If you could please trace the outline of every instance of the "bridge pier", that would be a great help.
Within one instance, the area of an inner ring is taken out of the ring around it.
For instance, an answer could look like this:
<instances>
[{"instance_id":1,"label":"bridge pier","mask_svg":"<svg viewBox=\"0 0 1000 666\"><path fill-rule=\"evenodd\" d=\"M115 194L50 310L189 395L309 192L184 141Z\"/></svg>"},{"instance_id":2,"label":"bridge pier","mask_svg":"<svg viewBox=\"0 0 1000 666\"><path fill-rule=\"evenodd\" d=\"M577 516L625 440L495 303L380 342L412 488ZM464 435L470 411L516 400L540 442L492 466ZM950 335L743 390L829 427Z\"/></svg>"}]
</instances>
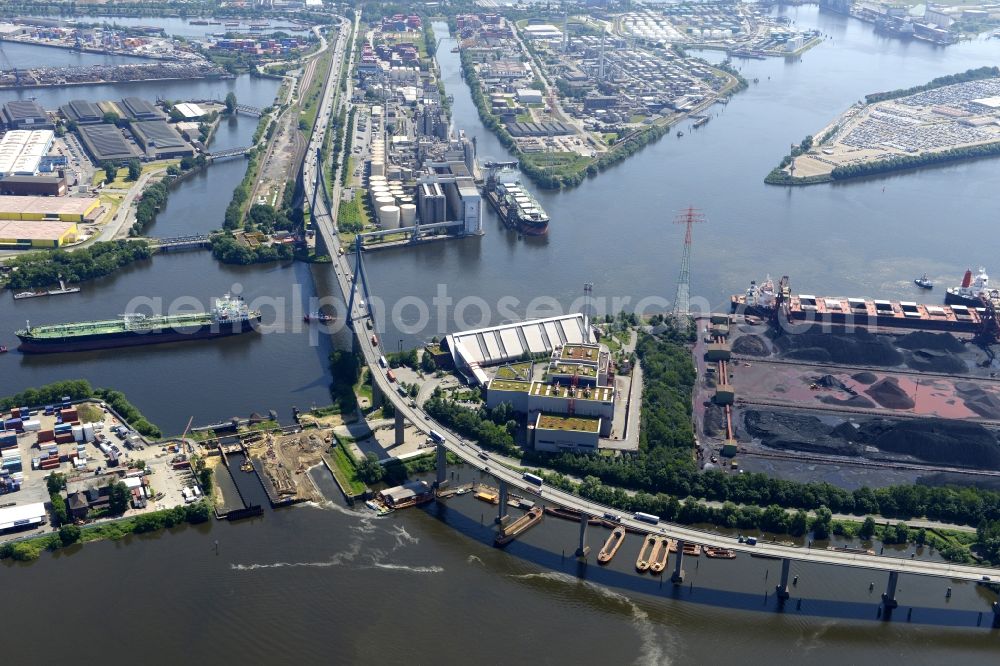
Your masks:
<instances>
[{"instance_id":1,"label":"bridge pier","mask_svg":"<svg viewBox=\"0 0 1000 666\"><path fill-rule=\"evenodd\" d=\"M374 376L373 371L370 371L370 377L372 392L372 407L377 409L383 405L385 398Z\"/></svg>"},{"instance_id":2,"label":"bridge pier","mask_svg":"<svg viewBox=\"0 0 1000 666\"><path fill-rule=\"evenodd\" d=\"M673 584L678 585L682 584L684 579L683 562L683 557L684 541L678 539L674 571L670 579Z\"/></svg>"},{"instance_id":3,"label":"bridge pier","mask_svg":"<svg viewBox=\"0 0 1000 666\"><path fill-rule=\"evenodd\" d=\"M442 444L438 444L436 448L436 487L441 488L447 485L447 450Z\"/></svg>"},{"instance_id":4,"label":"bridge pier","mask_svg":"<svg viewBox=\"0 0 1000 666\"><path fill-rule=\"evenodd\" d=\"M994 602L992 605L993 614L994 614L992 625L993 628L1000 628L1000 602Z\"/></svg>"},{"instance_id":5,"label":"bridge pier","mask_svg":"<svg viewBox=\"0 0 1000 666\"><path fill-rule=\"evenodd\" d=\"M507 484L503 479L498 479L499 493L498 515L496 521L502 527L506 522L508 518L508 489Z\"/></svg>"},{"instance_id":6,"label":"bridge pier","mask_svg":"<svg viewBox=\"0 0 1000 666\"><path fill-rule=\"evenodd\" d=\"M788 584L791 560L787 558L782 558L782 564L780 581L776 588L776 595L780 602L787 600L790 596Z\"/></svg>"},{"instance_id":7,"label":"bridge pier","mask_svg":"<svg viewBox=\"0 0 1000 666\"><path fill-rule=\"evenodd\" d=\"M400 447L404 442L404 436L405 420L401 411L397 410L395 414L394 431L395 429L395 445Z\"/></svg>"},{"instance_id":8,"label":"bridge pier","mask_svg":"<svg viewBox=\"0 0 1000 666\"><path fill-rule=\"evenodd\" d=\"M887 585L886 592L882 594L882 604L885 609L894 609L898 607L898 603L895 598L896 590L898 582L899 572L895 571L890 571Z\"/></svg>"},{"instance_id":9,"label":"bridge pier","mask_svg":"<svg viewBox=\"0 0 1000 666\"><path fill-rule=\"evenodd\" d=\"M590 516L585 513L581 513L581 520L578 547L575 554L579 558L586 558L590 551L590 547L586 543L586 539Z\"/></svg>"}]
</instances>

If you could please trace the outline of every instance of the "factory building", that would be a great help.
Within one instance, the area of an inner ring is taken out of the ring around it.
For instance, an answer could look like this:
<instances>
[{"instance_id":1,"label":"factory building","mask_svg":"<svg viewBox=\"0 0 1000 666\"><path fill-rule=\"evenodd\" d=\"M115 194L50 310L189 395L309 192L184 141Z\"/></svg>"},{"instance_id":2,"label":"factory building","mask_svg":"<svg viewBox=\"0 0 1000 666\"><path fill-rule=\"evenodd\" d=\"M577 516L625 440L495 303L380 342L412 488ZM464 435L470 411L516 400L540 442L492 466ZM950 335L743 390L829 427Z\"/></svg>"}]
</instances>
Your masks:
<instances>
[{"instance_id":1,"label":"factory building","mask_svg":"<svg viewBox=\"0 0 1000 666\"><path fill-rule=\"evenodd\" d=\"M143 99L134 96L123 98L118 106L126 115L129 119L141 121L162 120L163 116L153 104Z\"/></svg>"},{"instance_id":2,"label":"factory building","mask_svg":"<svg viewBox=\"0 0 1000 666\"><path fill-rule=\"evenodd\" d=\"M126 141L121 129L113 125L106 124L80 126L77 131L84 147L95 163L99 164L106 161L120 162L139 157L139 153L132 144Z\"/></svg>"},{"instance_id":3,"label":"factory building","mask_svg":"<svg viewBox=\"0 0 1000 666\"><path fill-rule=\"evenodd\" d=\"M565 415L545 414L540 412L536 415L533 427L533 437L535 451L557 452L568 451L598 451L602 425L607 424L607 419Z\"/></svg>"},{"instance_id":4,"label":"factory building","mask_svg":"<svg viewBox=\"0 0 1000 666\"><path fill-rule=\"evenodd\" d=\"M448 335L442 343L442 349L450 354L455 367L481 385L486 385L490 381L481 367L516 361L525 355L550 354L558 347L570 344L590 343L591 338L582 314L572 314L472 330Z\"/></svg>"},{"instance_id":5,"label":"factory building","mask_svg":"<svg viewBox=\"0 0 1000 666\"><path fill-rule=\"evenodd\" d=\"M54 175L19 176L15 175L0 177L0 195L15 196L64 196L67 192L67 183L65 175Z\"/></svg>"},{"instance_id":6,"label":"factory building","mask_svg":"<svg viewBox=\"0 0 1000 666\"><path fill-rule=\"evenodd\" d=\"M38 172L41 161L46 156L52 145L54 134L52 130L14 130L8 132L0 142L0 177L15 175L31 176Z\"/></svg>"},{"instance_id":7,"label":"factory building","mask_svg":"<svg viewBox=\"0 0 1000 666\"><path fill-rule=\"evenodd\" d=\"M34 196L0 196L0 220L27 221L51 221L74 222L78 223L94 219L100 208L100 199L96 197L56 197Z\"/></svg>"},{"instance_id":8,"label":"factory building","mask_svg":"<svg viewBox=\"0 0 1000 666\"><path fill-rule=\"evenodd\" d=\"M421 212L421 224L446 221L461 221L463 234L482 234L482 201L479 191L462 158L442 162L425 162L425 167L428 173L420 177L418 189L418 208ZM440 198L443 194L446 203L444 217L440 217Z\"/></svg>"},{"instance_id":9,"label":"factory building","mask_svg":"<svg viewBox=\"0 0 1000 666\"><path fill-rule=\"evenodd\" d=\"M505 402L510 404L515 412L527 414L529 423L533 423L536 449L555 451L567 448L596 448L598 438L610 436L614 417L616 394L612 378L608 371L610 354L607 349L599 344L567 342L553 349L541 380L493 378L487 385L486 398L487 408L494 408ZM539 440L538 427L543 429Z\"/></svg>"},{"instance_id":10,"label":"factory building","mask_svg":"<svg viewBox=\"0 0 1000 666\"><path fill-rule=\"evenodd\" d=\"M65 118L78 124L93 124L103 122L103 113L97 105L85 100L72 100L60 107L60 111Z\"/></svg>"},{"instance_id":11,"label":"factory building","mask_svg":"<svg viewBox=\"0 0 1000 666\"><path fill-rule=\"evenodd\" d=\"M194 154L193 148L172 128L163 120L133 122L130 127L135 140L144 151L147 159L158 159L190 156Z\"/></svg>"},{"instance_id":12,"label":"factory building","mask_svg":"<svg viewBox=\"0 0 1000 666\"><path fill-rule=\"evenodd\" d=\"M22 129L54 129L54 125L43 108L35 100L14 100L4 104L2 111L3 121L7 129L15 130Z\"/></svg>"},{"instance_id":13,"label":"factory building","mask_svg":"<svg viewBox=\"0 0 1000 666\"><path fill-rule=\"evenodd\" d=\"M72 222L0 220L0 248L7 249L57 248L76 241L78 233L77 223Z\"/></svg>"}]
</instances>

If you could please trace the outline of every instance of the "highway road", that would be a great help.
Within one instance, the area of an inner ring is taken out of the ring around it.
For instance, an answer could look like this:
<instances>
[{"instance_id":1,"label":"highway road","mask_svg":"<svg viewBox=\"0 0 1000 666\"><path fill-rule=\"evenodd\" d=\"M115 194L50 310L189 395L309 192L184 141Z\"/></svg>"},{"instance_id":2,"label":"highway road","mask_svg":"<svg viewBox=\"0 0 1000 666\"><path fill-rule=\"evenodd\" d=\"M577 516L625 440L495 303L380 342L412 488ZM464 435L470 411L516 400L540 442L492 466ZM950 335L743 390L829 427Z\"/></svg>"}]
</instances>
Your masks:
<instances>
[{"instance_id":1,"label":"highway road","mask_svg":"<svg viewBox=\"0 0 1000 666\"><path fill-rule=\"evenodd\" d=\"M631 529L707 546L725 548L741 553L767 556L775 558L881 571L951 578L956 580L981 581L985 576L1000 582L1000 568L989 568L966 565L761 543L754 545L739 542L736 538L665 522L653 526L619 510L593 502L553 487L539 487L523 479L520 471L509 468L470 441L465 440L434 421L418 406L411 406L408 398L398 394L378 362L382 349L372 341L375 321L370 310L370 299L358 293L349 316L361 351L377 389L416 430L429 437L432 429L443 435L445 448L470 466L491 475L510 489L541 496L547 502L597 517L608 515L621 516L619 522ZM307 197L312 205L312 218L332 257L332 267L346 303L351 301L352 283L351 258L339 253L340 245L336 231L335 210L332 215L321 195L314 197ZM316 169L316 149L322 141L323 127L333 114L327 113L338 85L340 67L332 67L330 75L332 79L322 103L304 167L304 181L310 194L321 171ZM335 62L341 62L345 40L350 31L340 30ZM339 202L339 179L335 179L336 184L331 195L331 202ZM352 97L350 83L348 92L339 99L342 106ZM351 59L353 63L353 49L349 45Z\"/></svg>"}]
</instances>

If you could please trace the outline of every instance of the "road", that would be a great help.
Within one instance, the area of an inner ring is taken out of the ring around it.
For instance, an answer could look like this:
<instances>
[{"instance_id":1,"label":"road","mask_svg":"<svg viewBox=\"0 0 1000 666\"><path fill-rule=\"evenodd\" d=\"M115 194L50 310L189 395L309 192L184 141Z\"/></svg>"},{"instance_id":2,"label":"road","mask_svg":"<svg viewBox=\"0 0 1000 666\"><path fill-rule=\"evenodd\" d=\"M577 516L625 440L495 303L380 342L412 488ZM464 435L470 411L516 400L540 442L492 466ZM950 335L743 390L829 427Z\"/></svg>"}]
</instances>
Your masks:
<instances>
[{"instance_id":1,"label":"road","mask_svg":"<svg viewBox=\"0 0 1000 666\"><path fill-rule=\"evenodd\" d=\"M541 496L548 502L592 516L615 515L628 528L706 546L726 548L737 552L837 566L950 578L977 582L987 576L1000 581L1000 568L988 568L957 564L806 548L766 543L751 545L730 537L671 523L650 524L623 514L619 510L590 501L553 487L540 488L522 478L521 472L506 466L499 459L433 421L419 406L411 406L409 398L399 395L378 363L382 350L370 335L375 323L370 307L370 300L358 293L348 315L375 387L416 430L429 437L432 430L444 436L443 446L469 466L489 474L513 490ZM345 300L349 302L353 288L350 261L347 256L339 253L340 245L336 230L335 210L332 216L323 196L310 197L314 222L332 256L332 268ZM322 169L316 163L316 151L329 120L333 94L338 88L334 80L323 99L304 167L304 181L311 193L318 177L322 177ZM335 64L342 60L345 36L350 32L346 29L339 32ZM331 195L331 202L339 202L339 179L334 179L336 184ZM350 83L348 92L340 97L338 108L351 98ZM330 77L339 77L340 68L333 66Z\"/></svg>"}]
</instances>

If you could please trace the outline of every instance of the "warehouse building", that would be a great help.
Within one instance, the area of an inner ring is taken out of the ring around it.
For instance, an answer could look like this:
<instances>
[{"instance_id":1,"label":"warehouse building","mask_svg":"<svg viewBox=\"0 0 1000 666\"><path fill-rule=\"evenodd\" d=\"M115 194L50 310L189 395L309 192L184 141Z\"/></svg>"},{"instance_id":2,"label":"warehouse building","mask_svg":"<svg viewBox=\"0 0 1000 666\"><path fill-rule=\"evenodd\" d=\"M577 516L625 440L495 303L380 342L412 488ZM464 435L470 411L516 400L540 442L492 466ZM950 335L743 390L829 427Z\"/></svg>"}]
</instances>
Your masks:
<instances>
[{"instance_id":1,"label":"warehouse building","mask_svg":"<svg viewBox=\"0 0 1000 666\"><path fill-rule=\"evenodd\" d=\"M162 120L163 116L154 105L147 101L137 97L126 97L121 100L121 104L117 106L125 113L127 117L133 120L145 121L150 120Z\"/></svg>"},{"instance_id":2,"label":"warehouse building","mask_svg":"<svg viewBox=\"0 0 1000 666\"><path fill-rule=\"evenodd\" d=\"M31 176L38 172L41 161L46 156L52 145L54 134L52 130L14 130L6 133L0 141L0 177L11 175L22 175Z\"/></svg>"},{"instance_id":3,"label":"warehouse building","mask_svg":"<svg viewBox=\"0 0 1000 666\"><path fill-rule=\"evenodd\" d=\"M186 120L198 119L207 114L199 105L192 103L176 103L173 108L179 112Z\"/></svg>"},{"instance_id":4,"label":"warehouse building","mask_svg":"<svg viewBox=\"0 0 1000 666\"><path fill-rule=\"evenodd\" d=\"M79 124L91 124L103 122L103 113L97 105L85 100L73 100L60 107L61 114L68 120Z\"/></svg>"},{"instance_id":5,"label":"warehouse building","mask_svg":"<svg viewBox=\"0 0 1000 666\"><path fill-rule=\"evenodd\" d=\"M84 147L95 163L99 164L106 161L119 162L139 157L139 153L132 144L126 141L121 129L113 125L106 124L80 126L78 132Z\"/></svg>"},{"instance_id":6,"label":"warehouse building","mask_svg":"<svg viewBox=\"0 0 1000 666\"><path fill-rule=\"evenodd\" d=\"M442 343L442 349L450 353L455 367L481 385L485 385L489 380L481 367L516 361L525 355L550 354L558 347L568 344L590 343L590 337L582 314L577 313L466 331L446 336Z\"/></svg>"},{"instance_id":7,"label":"warehouse building","mask_svg":"<svg viewBox=\"0 0 1000 666\"><path fill-rule=\"evenodd\" d=\"M72 222L0 220L0 249L29 249L58 248L76 241L78 233L78 225Z\"/></svg>"},{"instance_id":8,"label":"warehouse building","mask_svg":"<svg viewBox=\"0 0 1000 666\"><path fill-rule=\"evenodd\" d=\"M32 529L46 522L47 513L43 502L10 506L0 509L0 533L24 529Z\"/></svg>"},{"instance_id":9,"label":"warehouse building","mask_svg":"<svg viewBox=\"0 0 1000 666\"><path fill-rule=\"evenodd\" d=\"M54 125L43 108L35 100L16 100L5 103L2 110L3 121L8 129L54 129Z\"/></svg>"},{"instance_id":10,"label":"warehouse building","mask_svg":"<svg viewBox=\"0 0 1000 666\"><path fill-rule=\"evenodd\" d=\"M96 197L55 197L33 196L0 196L0 220L41 221L85 222L95 218L100 208L100 200Z\"/></svg>"},{"instance_id":11,"label":"warehouse building","mask_svg":"<svg viewBox=\"0 0 1000 666\"><path fill-rule=\"evenodd\" d=\"M144 150L146 159L157 159L190 156L194 154L193 148L172 128L163 120L153 121L135 122L131 123L131 130L138 144Z\"/></svg>"},{"instance_id":12,"label":"warehouse building","mask_svg":"<svg viewBox=\"0 0 1000 666\"><path fill-rule=\"evenodd\" d=\"M0 177L0 195L13 196L64 196L67 191L67 182L64 175L37 175L35 176L8 176Z\"/></svg>"}]
</instances>

